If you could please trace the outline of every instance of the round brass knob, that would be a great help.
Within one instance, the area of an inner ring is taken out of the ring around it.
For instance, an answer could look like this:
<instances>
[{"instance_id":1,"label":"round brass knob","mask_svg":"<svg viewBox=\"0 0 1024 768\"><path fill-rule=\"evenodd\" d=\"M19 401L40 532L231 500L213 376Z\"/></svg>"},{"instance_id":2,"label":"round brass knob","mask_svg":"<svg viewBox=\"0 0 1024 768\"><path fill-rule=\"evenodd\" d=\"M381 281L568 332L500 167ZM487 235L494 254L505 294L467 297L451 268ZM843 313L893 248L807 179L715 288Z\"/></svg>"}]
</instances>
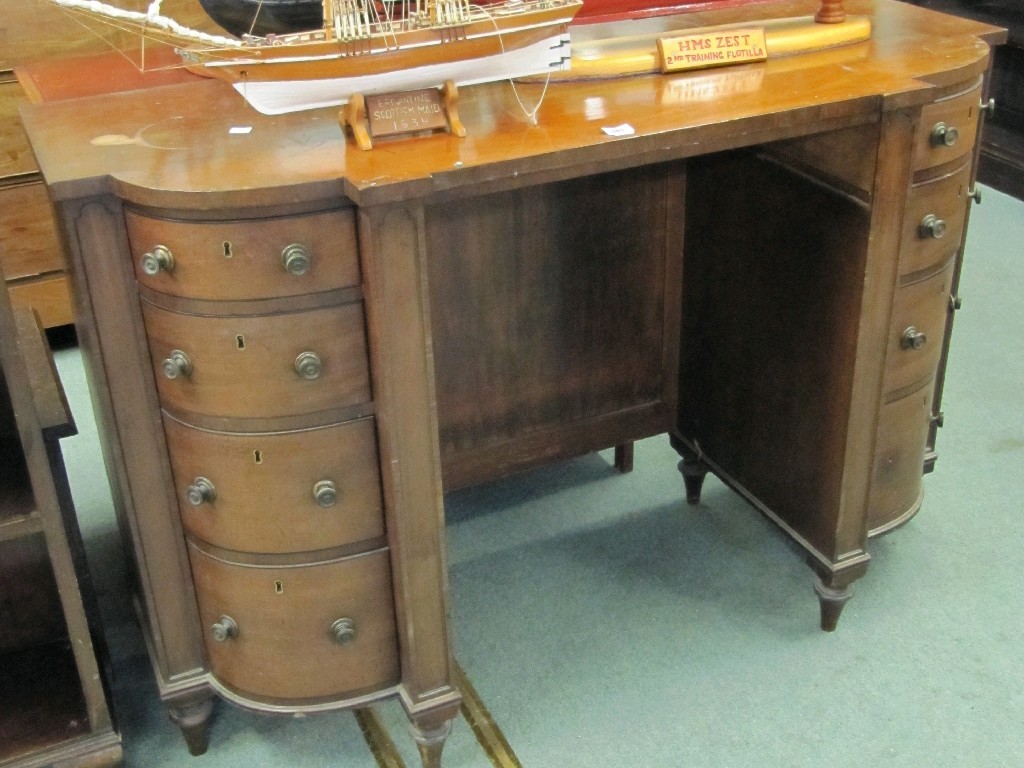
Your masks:
<instances>
[{"instance_id":1,"label":"round brass knob","mask_svg":"<svg viewBox=\"0 0 1024 768\"><path fill-rule=\"evenodd\" d=\"M151 251L144 254L141 258L140 266L144 274L152 277L158 275L161 271L172 272L175 266L173 255L167 247L162 245L156 245Z\"/></svg>"},{"instance_id":2,"label":"round brass knob","mask_svg":"<svg viewBox=\"0 0 1024 768\"><path fill-rule=\"evenodd\" d=\"M994 112L996 105L995 99L991 97L988 101L980 104L980 111L985 113L991 116Z\"/></svg>"},{"instance_id":3,"label":"round brass knob","mask_svg":"<svg viewBox=\"0 0 1024 768\"><path fill-rule=\"evenodd\" d=\"M933 128L930 137L933 146L942 146L951 147L955 145L959 136L958 128L943 122L937 122Z\"/></svg>"},{"instance_id":4,"label":"round brass knob","mask_svg":"<svg viewBox=\"0 0 1024 768\"><path fill-rule=\"evenodd\" d=\"M229 639L237 637L239 633L239 629L237 623L230 616L222 615L217 623L212 624L211 630L214 640L218 642L224 642Z\"/></svg>"},{"instance_id":5,"label":"round brass knob","mask_svg":"<svg viewBox=\"0 0 1024 768\"><path fill-rule=\"evenodd\" d=\"M979 187L971 187L967 193L968 197L973 200L976 204L980 204L982 200L982 193Z\"/></svg>"},{"instance_id":6,"label":"round brass knob","mask_svg":"<svg viewBox=\"0 0 1024 768\"><path fill-rule=\"evenodd\" d=\"M333 622L330 628L330 634L332 639L339 645L347 645L353 642L356 636L356 630L354 621L349 618L340 618Z\"/></svg>"},{"instance_id":7,"label":"round brass knob","mask_svg":"<svg viewBox=\"0 0 1024 768\"><path fill-rule=\"evenodd\" d=\"M951 295L949 299L949 305L951 310L954 311L960 310L962 307L962 298L958 295Z\"/></svg>"},{"instance_id":8,"label":"round brass knob","mask_svg":"<svg viewBox=\"0 0 1024 768\"><path fill-rule=\"evenodd\" d=\"M910 349L919 350L925 346L927 339L926 334L917 330L915 326L910 326L904 330L901 339L901 346L906 349Z\"/></svg>"},{"instance_id":9,"label":"round brass knob","mask_svg":"<svg viewBox=\"0 0 1024 768\"><path fill-rule=\"evenodd\" d=\"M297 356L294 363L294 367L299 376L310 381L316 379L320 376L322 365L321 359L315 352L305 351Z\"/></svg>"},{"instance_id":10,"label":"round brass knob","mask_svg":"<svg viewBox=\"0 0 1024 768\"><path fill-rule=\"evenodd\" d=\"M321 480L316 483L313 488L313 495L318 505L325 508L333 506L337 502L338 496L336 485L332 480Z\"/></svg>"},{"instance_id":11,"label":"round brass knob","mask_svg":"<svg viewBox=\"0 0 1024 768\"><path fill-rule=\"evenodd\" d=\"M946 231L946 222L933 214L927 214L922 220L919 226L919 233L922 238L926 238L939 239L943 237Z\"/></svg>"},{"instance_id":12,"label":"round brass knob","mask_svg":"<svg viewBox=\"0 0 1024 768\"><path fill-rule=\"evenodd\" d=\"M311 255L303 244L293 243L283 249L281 255L282 264L288 273L295 276L300 276L306 274L309 270L311 266Z\"/></svg>"},{"instance_id":13,"label":"round brass knob","mask_svg":"<svg viewBox=\"0 0 1024 768\"><path fill-rule=\"evenodd\" d=\"M173 350L168 358L163 361L162 368L165 377L169 379L175 379L181 376L189 377L194 369L188 354L180 350Z\"/></svg>"},{"instance_id":14,"label":"round brass knob","mask_svg":"<svg viewBox=\"0 0 1024 768\"><path fill-rule=\"evenodd\" d=\"M210 480L201 476L196 478L191 486L187 488L187 497L190 504L197 507L203 504L215 501L217 496L215 488Z\"/></svg>"}]
</instances>

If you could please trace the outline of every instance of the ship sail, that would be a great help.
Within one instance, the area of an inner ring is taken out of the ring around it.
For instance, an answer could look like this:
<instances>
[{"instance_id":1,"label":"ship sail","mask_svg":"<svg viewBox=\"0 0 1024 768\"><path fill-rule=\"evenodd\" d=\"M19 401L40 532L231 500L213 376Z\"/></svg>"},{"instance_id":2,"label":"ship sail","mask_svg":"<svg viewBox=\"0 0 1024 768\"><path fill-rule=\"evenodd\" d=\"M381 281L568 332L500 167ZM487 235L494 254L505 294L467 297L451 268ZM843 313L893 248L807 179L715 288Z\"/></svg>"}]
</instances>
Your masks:
<instances>
[{"instance_id":1,"label":"ship sail","mask_svg":"<svg viewBox=\"0 0 1024 768\"><path fill-rule=\"evenodd\" d=\"M162 0L153 0L145 12L127 10L96 0L49 0L54 4L70 12L79 12L93 18L98 17L107 19L116 26L125 26L143 33L153 33L166 38L192 43L201 43L212 46L235 47L241 46L242 42L235 38L212 34L190 28L160 13Z\"/></svg>"}]
</instances>

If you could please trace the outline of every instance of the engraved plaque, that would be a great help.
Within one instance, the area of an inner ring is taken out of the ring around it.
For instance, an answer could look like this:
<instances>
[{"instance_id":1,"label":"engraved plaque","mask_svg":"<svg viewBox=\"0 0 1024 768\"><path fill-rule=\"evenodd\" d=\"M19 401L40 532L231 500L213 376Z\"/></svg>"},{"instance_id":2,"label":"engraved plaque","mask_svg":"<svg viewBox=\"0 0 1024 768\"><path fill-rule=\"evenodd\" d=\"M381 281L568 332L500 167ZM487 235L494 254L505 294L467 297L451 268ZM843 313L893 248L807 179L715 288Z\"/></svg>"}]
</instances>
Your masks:
<instances>
[{"instance_id":1,"label":"engraved plaque","mask_svg":"<svg viewBox=\"0 0 1024 768\"><path fill-rule=\"evenodd\" d=\"M662 72L669 72L763 61L768 57L763 28L736 28L709 31L670 38L659 38L657 42Z\"/></svg>"},{"instance_id":2,"label":"engraved plaque","mask_svg":"<svg viewBox=\"0 0 1024 768\"><path fill-rule=\"evenodd\" d=\"M445 109L440 92L436 89L430 88L421 90L375 95L367 95L365 99L369 132L372 137L382 137L421 131L447 128Z\"/></svg>"}]
</instances>

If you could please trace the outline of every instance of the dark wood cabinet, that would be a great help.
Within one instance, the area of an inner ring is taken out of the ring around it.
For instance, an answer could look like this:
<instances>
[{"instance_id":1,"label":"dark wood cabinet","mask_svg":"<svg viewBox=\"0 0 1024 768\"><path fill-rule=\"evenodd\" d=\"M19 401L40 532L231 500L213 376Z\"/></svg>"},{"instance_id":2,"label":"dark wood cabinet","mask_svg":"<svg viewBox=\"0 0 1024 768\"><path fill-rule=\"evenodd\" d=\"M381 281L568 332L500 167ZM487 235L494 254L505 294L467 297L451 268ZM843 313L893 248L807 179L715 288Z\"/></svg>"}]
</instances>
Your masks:
<instances>
[{"instance_id":1,"label":"dark wood cabinet","mask_svg":"<svg viewBox=\"0 0 1024 768\"><path fill-rule=\"evenodd\" d=\"M58 440L75 432L36 314L26 308L12 312L6 290L0 290L0 551L0 767L32 768L49 765L98 767L115 764L121 759L121 742L113 724L101 669L102 637Z\"/></svg>"}]
</instances>

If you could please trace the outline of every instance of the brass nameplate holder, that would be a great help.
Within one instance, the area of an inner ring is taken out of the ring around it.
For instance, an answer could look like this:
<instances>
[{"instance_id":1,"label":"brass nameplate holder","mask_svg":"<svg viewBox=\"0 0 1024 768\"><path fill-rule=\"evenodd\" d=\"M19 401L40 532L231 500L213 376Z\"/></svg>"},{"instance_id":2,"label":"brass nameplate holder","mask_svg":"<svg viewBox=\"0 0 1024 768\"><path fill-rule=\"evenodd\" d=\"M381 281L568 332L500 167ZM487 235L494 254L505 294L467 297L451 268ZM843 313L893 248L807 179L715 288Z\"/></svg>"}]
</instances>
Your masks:
<instances>
[{"instance_id":1,"label":"brass nameplate holder","mask_svg":"<svg viewBox=\"0 0 1024 768\"><path fill-rule=\"evenodd\" d=\"M440 130L445 130L458 137L465 137L466 132L457 112L458 92L454 82L449 80L442 87L364 96L360 94L353 95L341 114L342 125L351 127L357 145L363 150L372 149L373 139Z\"/></svg>"},{"instance_id":2,"label":"brass nameplate holder","mask_svg":"<svg viewBox=\"0 0 1024 768\"><path fill-rule=\"evenodd\" d=\"M767 60L767 48L764 28L730 28L728 29L712 30L676 37L658 38L657 45L662 72L673 72L762 61Z\"/></svg>"}]
</instances>

